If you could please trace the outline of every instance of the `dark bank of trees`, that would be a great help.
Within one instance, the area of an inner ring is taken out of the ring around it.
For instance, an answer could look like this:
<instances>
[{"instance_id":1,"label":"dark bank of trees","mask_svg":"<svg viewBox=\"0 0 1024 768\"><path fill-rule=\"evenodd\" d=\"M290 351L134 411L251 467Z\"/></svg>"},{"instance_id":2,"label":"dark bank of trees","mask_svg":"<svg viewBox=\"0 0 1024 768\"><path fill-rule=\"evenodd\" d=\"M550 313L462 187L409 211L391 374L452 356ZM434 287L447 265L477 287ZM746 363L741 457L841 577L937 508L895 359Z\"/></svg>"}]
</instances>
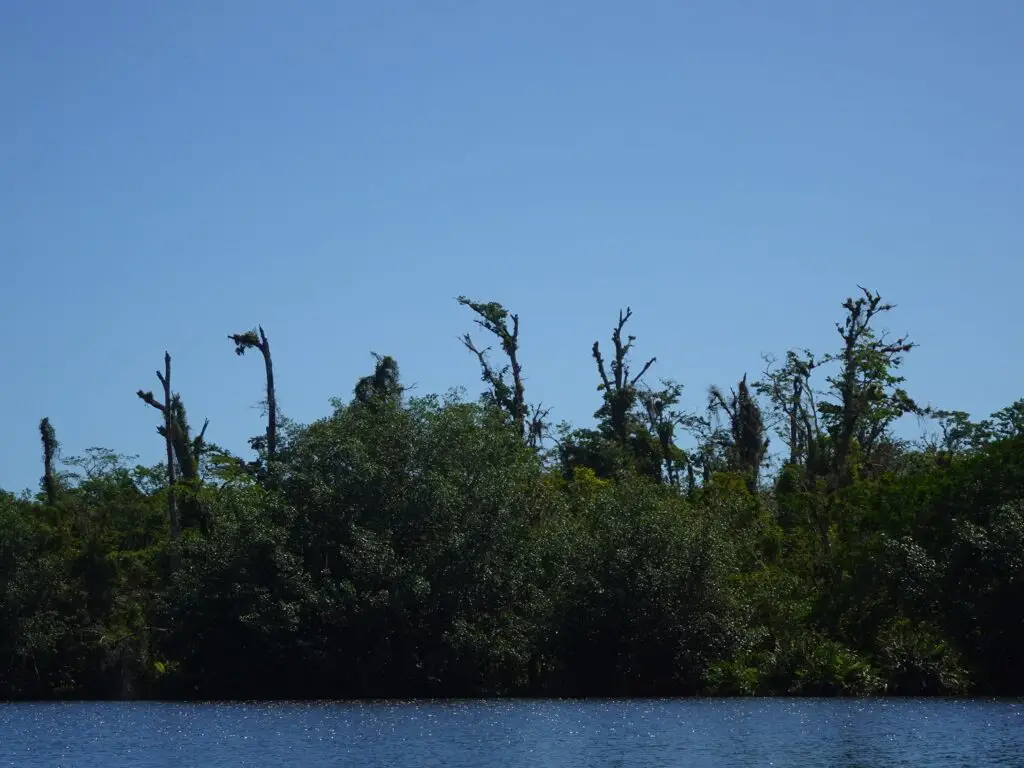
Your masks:
<instances>
[{"instance_id":1,"label":"dark bank of trees","mask_svg":"<svg viewBox=\"0 0 1024 768\"><path fill-rule=\"evenodd\" d=\"M166 355L159 396L141 389L137 396L157 411L167 461L151 468L101 448L59 462L58 425L40 422L42 481L35 497L0 493L0 697L298 698L473 695L900 694L1024 694L1024 399L978 422L961 411L924 408L914 400L899 371L914 342L882 332L891 304L864 290L843 304L835 350L791 350L754 373L737 368L735 385L709 388L706 409L689 413L681 407L682 384L659 378L656 358L638 356L628 308L593 346L595 424L582 429L551 422L551 410L531 400L517 316L499 304L459 298L480 330L461 340L479 364L484 391L478 401L409 392L394 358L381 355L324 418L304 426L279 416L269 338L262 328L229 337L239 355L254 349L264 357L267 422L245 460L192 431ZM917 442L897 438L893 425L912 414L935 427Z\"/></svg>"}]
</instances>

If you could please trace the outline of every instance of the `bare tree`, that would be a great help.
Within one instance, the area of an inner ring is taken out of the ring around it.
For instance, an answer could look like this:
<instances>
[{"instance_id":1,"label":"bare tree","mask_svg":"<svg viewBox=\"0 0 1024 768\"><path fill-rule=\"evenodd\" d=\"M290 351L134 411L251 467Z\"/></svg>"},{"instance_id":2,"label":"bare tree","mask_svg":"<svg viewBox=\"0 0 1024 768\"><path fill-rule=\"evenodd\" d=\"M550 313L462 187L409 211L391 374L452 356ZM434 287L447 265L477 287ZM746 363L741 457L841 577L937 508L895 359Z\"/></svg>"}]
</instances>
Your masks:
<instances>
[{"instance_id":1,"label":"bare tree","mask_svg":"<svg viewBox=\"0 0 1024 768\"><path fill-rule=\"evenodd\" d=\"M480 349L476 346L470 334L464 334L460 339L464 346L477 357L481 370L481 378L490 388L488 396L493 403L511 418L518 432L526 443L538 449L546 434L547 420L550 410L539 406L532 408L527 405L525 398L525 382L519 356L519 316L510 312L497 302L480 303L472 301L463 295L456 299L460 304L469 308L477 315L476 324L498 338L508 362L503 368L495 369L491 364L488 357L489 348Z\"/></svg>"},{"instance_id":2,"label":"bare tree","mask_svg":"<svg viewBox=\"0 0 1024 768\"><path fill-rule=\"evenodd\" d=\"M169 405L171 401L171 355L166 351L164 359L165 365L164 373L157 370L156 375L163 388L164 398L162 402L155 399L151 391L138 390L137 396L145 402L160 411L164 417L164 424L162 428L162 433L165 439L168 489L168 510L171 538L176 541L180 535L180 528L177 510L175 489L176 477L174 454L172 419L172 413Z\"/></svg>"},{"instance_id":3,"label":"bare tree","mask_svg":"<svg viewBox=\"0 0 1024 768\"><path fill-rule=\"evenodd\" d=\"M201 484L200 471L200 459L205 447L205 434L209 424L208 418L197 437L192 439L184 405L179 394L171 392L170 365L170 355L165 353L165 373L157 372L157 376L163 386L164 392L163 401L157 399L151 391L137 390L137 396L150 406L161 412L165 421L157 430L165 439L167 446L169 497L169 510L172 538L176 539L180 534L182 522L198 522L205 531L205 521L200 513L200 506L195 494ZM177 486L179 475L182 484L189 493L179 499Z\"/></svg>"},{"instance_id":4,"label":"bare tree","mask_svg":"<svg viewBox=\"0 0 1024 768\"><path fill-rule=\"evenodd\" d=\"M612 431L620 445L625 446L628 440L629 414L637 399L637 386L642 378L656 361L656 357L650 358L635 375L631 375L627 358L636 337L629 334L623 342L623 329L632 315L631 310L628 306L624 312L620 310L617 324L612 334L614 357L610 364L610 377L598 341L593 342L592 353L602 382L599 388L603 393L607 410L607 418Z\"/></svg>"},{"instance_id":5,"label":"bare tree","mask_svg":"<svg viewBox=\"0 0 1024 768\"><path fill-rule=\"evenodd\" d=\"M261 325L255 329L239 334L232 334L227 337L235 343L235 353L242 357L248 349L253 348L259 350L263 357L265 366L267 418L266 437L266 453L268 463L275 459L277 447L277 429L278 425L276 393L275 387L273 365L269 340Z\"/></svg>"}]
</instances>

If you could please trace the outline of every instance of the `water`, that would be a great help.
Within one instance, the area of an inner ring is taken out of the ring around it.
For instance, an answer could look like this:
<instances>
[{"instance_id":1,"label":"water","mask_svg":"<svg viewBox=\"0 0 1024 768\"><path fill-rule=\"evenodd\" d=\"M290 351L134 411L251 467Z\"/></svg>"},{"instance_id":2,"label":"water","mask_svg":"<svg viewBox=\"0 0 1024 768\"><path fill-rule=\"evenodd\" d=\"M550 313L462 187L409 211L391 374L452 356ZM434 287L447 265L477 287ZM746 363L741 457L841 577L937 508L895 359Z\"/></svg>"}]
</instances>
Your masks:
<instances>
[{"instance_id":1,"label":"water","mask_svg":"<svg viewBox=\"0 0 1024 768\"><path fill-rule=\"evenodd\" d=\"M778 768L1005 767L1024 768L1024 702L924 700L749 700L553 701L342 704L220 704L198 705L145 703L0 705L0 767L30 768L289 767L427 768L435 765L474 768L558 768L771 766Z\"/></svg>"}]
</instances>

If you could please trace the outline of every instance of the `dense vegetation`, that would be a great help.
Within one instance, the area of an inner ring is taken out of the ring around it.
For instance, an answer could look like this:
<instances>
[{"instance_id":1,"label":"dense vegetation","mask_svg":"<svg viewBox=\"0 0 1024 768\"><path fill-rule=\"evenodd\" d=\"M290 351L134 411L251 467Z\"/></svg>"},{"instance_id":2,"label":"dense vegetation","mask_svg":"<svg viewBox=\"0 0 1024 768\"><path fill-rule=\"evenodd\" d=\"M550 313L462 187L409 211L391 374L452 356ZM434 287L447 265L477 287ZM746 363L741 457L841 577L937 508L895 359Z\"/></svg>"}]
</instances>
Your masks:
<instances>
[{"instance_id":1,"label":"dense vegetation","mask_svg":"<svg viewBox=\"0 0 1024 768\"><path fill-rule=\"evenodd\" d=\"M168 460L152 468L100 448L61 462L54 426L42 420L43 478L35 498L0 492L0 698L100 697L279 698L443 695L909 694L1024 693L1024 400L975 423L966 413L920 408L904 388L899 366L914 344L876 328L893 307L864 290L843 304L836 350L820 354L794 350L729 390L710 388L707 411L687 414L679 409L681 386L669 380L651 385L655 361L634 361L628 311L620 314L609 343L594 343L596 426L550 425L548 411L528 402L517 318L498 304L459 299L496 346L491 352L467 334L462 341L479 362L486 393L476 402L455 395L414 397L402 387L396 360L384 356L329 415L307 426L279 417L269 339L262 329L229 336L237 352L263 356L268 420L248 462L192 432L166 356L159 394L140 390L137 396L157 412ZM893 424L912 413L935 425L931 439L898 440Z\"/></svg>"}]
</instances>

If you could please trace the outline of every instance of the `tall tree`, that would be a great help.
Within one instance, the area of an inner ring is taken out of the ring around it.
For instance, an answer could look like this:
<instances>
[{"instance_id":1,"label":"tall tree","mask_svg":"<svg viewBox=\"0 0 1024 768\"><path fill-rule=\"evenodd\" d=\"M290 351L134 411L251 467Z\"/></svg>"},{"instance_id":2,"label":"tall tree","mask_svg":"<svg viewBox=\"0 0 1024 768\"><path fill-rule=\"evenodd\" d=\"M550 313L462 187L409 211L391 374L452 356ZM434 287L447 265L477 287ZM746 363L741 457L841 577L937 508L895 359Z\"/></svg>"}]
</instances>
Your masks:
<instances>
[{"instance_id":1,"label":"tall tree","mask_svg":"<svg viewBox=\"0 0 1024 768\"><path fill-rule=\"evenodd\" d=\"M151 392L140 391L136 394L145 402L165 414L170 420L170 441L174 462L182 480L191 483L198 482L200 478L199 471L201 455L205 447L205 433L209 423L208 418L204 423L203 427L198 436L192 438L184 405L178 392L171 396L171 408L167 409L164 403L156 399ZM158 433L166 437L168 426L165 418L165 425L158 427Z\"/></svg>"},{"instance_id":2,"label":"tall tree","mask_svg":"<svg viewBox=\"0 0 1024 768\"><path fill-rule=\"evenodd\" d=\"M786 355L785 363L778 366L773 357L766 357L766 366L762 379L754 383L754 390L768 399L772 421L779 436L789 449L788 465L803 467L811 475L821 474L823 465L820 456L824 448L824 432L819 420L817 397L811 383L812 373L820 364L809 350L789 350Z\"/></svg>"},{"instance_id":3,"label":"tall tree","mask_svg":"<svg viewBox=\"0 0 1024 768\"><path fill-rule=\"evenodd\" d=\"M570 471L576 466L587 466L600 477L610 477L619 469L627 468L660 482L679 485L681 471L690 459L675 443L675 429L680 426L691 426L692 418L676 409L683 386L671 381L663 381L659 391L650 387L642 380L657 359L648 359L636 373L631 369L630 354L636 337L622 333L632 314L629 307L619 312L618 322L612 333L613 358L607 362L596 340L591 349L599 377L598 391L602 393L602 406L593 414L598 421L597 430L586 429L571 431L565 428L560 448L561 460L565 469Z\"/></svg>"},{"instance_id":4,"label":"tall tree","mask_svg":"<svg viewBox=\"0 0 1024 768\"><path fill-rule=\"evenodd\" d=\"M200 460L205 448L205 434L209 424L207 418L198 436L192 438L184 404L179 394L171 393L170 366L170 355L165 353L165 373L156 373L164 388L164 401L158 400L151 391L137 390L137 397L163 414L165 423L156 430L165 438L167 446L169 506L171 521L172 538L177 538L180 533L182 520L178 513L178 501L182 502L182 510L185 523L198 525L205 530L207 521L201 512L196 492L201 484L200 471ZM188 494L179 500L176 491L178 474Z\"/></svg>"},{"instance_id":5,"label":"tall tree","mask_svg":"<svg viewBox=\"0 0 1024 768\"><path fill-rule=\"evenodd\" d=\"M628 356L637 337L629 334L623 341L623 330L633 313L628 306L624 312L620 310L617 324L612 333L612 340L614 356L607 368L598 340L593 343L592 352L601 381L599 388L603 395L604 405L598 413L599 418L605 419L612 433L621 446L625 446L629 438L630 414L638 399L638 385L644 376L656 361L656 356L647 360L635 375L630 370Z\"/></svg>"},{"instance_id":6,"label":"tall tree","mask_svg":"<svg viewBox=\"0 0 1024 768\"><path fill-rule=\"evenodd\" d=\"M849 484L855 471L851 461L855 447L863 461L870 461L872 453L886 436L892 423L903 415L921 411L901 386L905 378L895 373L902 363L904 355L915 347L905 335L889 340L885 332L878 333L872 325L879 316L892 310L894 305L883 302L879 294L861 287L862 296L848 299L842 304L847 313L843 323L835 323L843 344L841 351L828 359L839 362L839 371L828 379L832 399L818 405L833 445L833 476L836 486Z\"/></svg>"},{"instance_id":7,"label":"tall tree","mask_svg":"<svg viewBox=\"0 0 1024 768\"><path fill-rule=\"evenodd\" d=\"M177 510L175 487L176 483L176 476L174 454L172 410L169 406L171 402L171 357L169 352L165 352L165 368L163 373L157 370L156 375L163 388L164 398L162 402L155 399L152 391L137 390L137 396L145 402L160 411L164 417L164 425L157 430L165 438L168 502L168 512L171 538L176 541L180 535L180 528Z\"/></svg>"},{"instance_id":8,"label":"tall tree","mask_svg":"<svg viewBox=\"0 0 1024 768\"><path fill-rule=\"evenodd\" d=\"M58 485L54 468L54 462L59 449L59 445L55 432L48 417L42 419L39 426L42 444L44 468L43 485L47 503L52 506L58 501Z\"/></svg>"},{"instance_id":9,"label":"tall tree","mask_svg":"<svg viewBox=\"0 0 1024 768\"><path fill-rule=\"evenodd\" d=\"M640 406L636 409L641 417L646 416L645 429L657 439L657 448L662 468L661 480L669 485L681 487L684 470L692 470L693 460L689 453L681 449L676 443L676 431L681 428L692 433L699 430L702 420L694 414L680 410L678 406L684 386L671 380L662 380L660 389L656 390L646 385L638 390L638 398ZM634 435L635 450L640 450L642 441L635 441L639 435Z\"/></svg>"},{"instance_id":10,"label":"tall tree","mask_svg":"<svg viewBox=\"0 0 1024 768\"><path fill-rule=\"evenodd\" d=\"M277 405L273 365L269 340L261 325L255 329L237 334L231 334L227 337L235 343L235 353L242 357L248 349L258 349L262 355L265 367L266 388L267 424L265 436L266 455L268 463L274 460L277 450L277 432L278 426Z\"/></svg>"},{"instance_id":11,"label":"tall tree","mask_svg":"<svg viewBox=\"0 0 1024 768\"><path fill-rule=\"evenodd\" d=\"M184 406L179 394L175 393L171 398L171 406L169 410L171 422L171 442L178 475L177 485L186 493L176 495L179 514L179 529L191 526L198 526L204 533L208 531L208 520L202 509L197 493L202 483L200 472L201 458L206 447L205 433L209 423L207 419L198 435L193 439ZM138 395L148 404L162 411L166 410L161 402L156 400L151 393L145 392ZM167 426L158 427L158 433L163 433Z\"/></svg>"},{"instance_id":12,"label":"tall tree","mask_svg":"<svg viewBox=\"0 0 1024 768\"><path fill-rule=\"evenodd\" d=\"M759 485L760 471L769 447L769 439L765 434L765 426L760 407L747 384L747 374L743 375L736 389L730 391L728 398L718 387L712 386L709 391L709 408L714 416L720 411L725 413L729 421L729 441L727 449L728 469L743 475L751 492L755 492Z\"/></svg>"},{"instance_id":13,"label":"tall tree","mask_svg":"<svg viewBox=\"0 0 1024 768\"><path fill-rule=\"evenodd\" d=\"M539 448L547 426L546 420L550 410L538 405L532 409L526 402L524 377L519 355L519 316L510 312L498 302L476 302L464 296L459 296L457 300L459 304L472 310L477 316L474 322L497 338L508 362L500 368L494 368L488 357L489 348L479 349L468 332L459 338L464 346L477 357L481 370L481 379L491 388L486 398L509 417L520 435L528 444Z\"/></svg>"}]
</instances>

